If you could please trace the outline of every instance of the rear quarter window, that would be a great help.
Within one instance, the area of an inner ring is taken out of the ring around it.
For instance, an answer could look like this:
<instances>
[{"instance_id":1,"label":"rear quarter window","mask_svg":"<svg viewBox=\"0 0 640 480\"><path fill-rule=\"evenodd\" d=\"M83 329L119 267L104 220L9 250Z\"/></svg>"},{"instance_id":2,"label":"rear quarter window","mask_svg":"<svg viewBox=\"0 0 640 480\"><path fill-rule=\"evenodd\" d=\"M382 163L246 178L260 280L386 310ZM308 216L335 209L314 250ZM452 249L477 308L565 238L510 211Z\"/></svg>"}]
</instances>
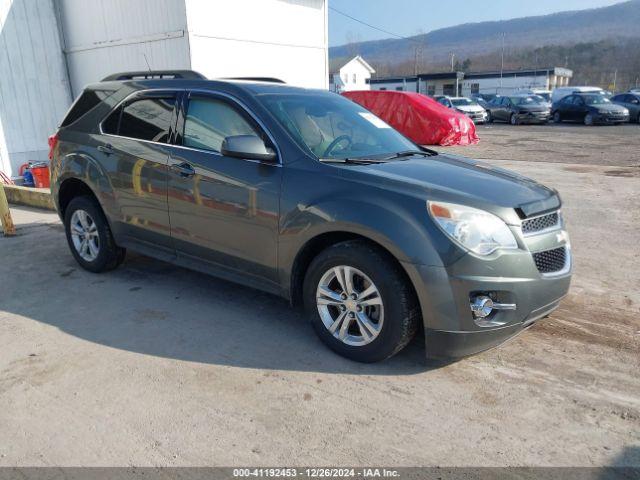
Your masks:
<instances>
[{"instance_id":1,"label":"rear quarter window","mask_svg":"<svg viewBox=\"0 0 640 480\"><path fill-rule=\"evenodd\" d=\"M71 125L115 92L112 90L85 90L76 100L68 112L60 126L65 127Z\"/></svg>"}]
</instances>

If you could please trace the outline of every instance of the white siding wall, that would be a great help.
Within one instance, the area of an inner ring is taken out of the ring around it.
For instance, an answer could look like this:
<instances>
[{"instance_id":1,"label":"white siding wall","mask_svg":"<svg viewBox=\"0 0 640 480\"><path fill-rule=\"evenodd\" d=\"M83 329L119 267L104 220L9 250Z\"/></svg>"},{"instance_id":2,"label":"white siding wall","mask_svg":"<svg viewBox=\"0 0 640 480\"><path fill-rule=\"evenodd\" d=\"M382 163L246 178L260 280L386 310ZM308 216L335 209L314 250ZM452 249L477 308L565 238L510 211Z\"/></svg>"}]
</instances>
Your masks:
<instances>
[{"instance_id":1,"label":"white siding wall","mask_svg":"<svg viewBox=\"0 0 640 480\"><path fill-rule=\"evenodd\" d=\"M409 80L405 81L392 81L380 83L371 84L370 86L372 90L379 90L384 89L394 91L401 87L405 91L412 92L416 93L416 80Z\"/></svg>"},{"instance_id":2,"label":"white siding wall","mask_svg":"<svg viewBox=\"0 0 640 480\"><path fill-rule=\"evenodd\" d=\"M186 0L187 17L192 63L192 68L211 78L241 76L263 76L276 77L294 85L316 88L328 88L327 0L244 0L220 1Z\"/></svg>"},{"instance_id":3,"label":"white siding wall","mask_svg":"<svg viewBox=\"0 0 640 480\"><path fill-rule=\"evenodd\" d=\"M70 78L74 97L78 95L85 85L98 81L110 74L122 71L147 69L147 61L152 69L191 69L189 53L185 5L183 0L81 0L57 0L59 7Z\"/></svg>"},{"instance_id":4,"label":"white siding wall","mask_svg":"<svg viewBox=\"0 0 640 480\"><path fill-rule=\"evenodd\" d=\"M370 90L370 86L366 80L371 78L371 74L367 68L360 62L354 59L343 66L340 70L340 75L344 84L344 88L343 91ZM354 82L354 74L356 82Z\"/></svg>"},{"instance_id":5,"label":"white siding wall","mask_svg":"<svg viewBox=\"0 0 640 480\"><path fill-rule=\"evenodd\" d=\"M48 0L0 0L0 169L8 175L17 177L19 165L31 160L46 160L48 151L47 138L54 131L71 102L66 71L52 2Z\"/></svg>"},{"instance_id":6,"label":"white siding wall","mask_svg":"<svg viewBox=\"0 0 640 480\"><path fill-rule=\"evenodd\" d=\"M471 84L475 83L479 83L479 93L496 94L510 94L519 89L530 88L549 88L548 83L548 78L546 74L535 76L503 76L502 83L499 77L472 79L465 79L462 83L462 94L468 97L471 93Z\"/></svg>"}]
</instances>

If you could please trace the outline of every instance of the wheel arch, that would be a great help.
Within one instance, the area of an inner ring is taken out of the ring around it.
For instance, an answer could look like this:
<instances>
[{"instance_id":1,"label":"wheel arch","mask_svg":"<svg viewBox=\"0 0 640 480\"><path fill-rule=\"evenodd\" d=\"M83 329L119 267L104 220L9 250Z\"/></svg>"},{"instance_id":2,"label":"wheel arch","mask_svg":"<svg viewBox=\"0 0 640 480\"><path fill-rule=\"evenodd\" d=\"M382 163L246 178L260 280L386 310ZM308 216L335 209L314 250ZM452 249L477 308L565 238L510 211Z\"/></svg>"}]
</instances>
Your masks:
<instances>
[{"instance_id":1,"label":"wheel arch","mask_svg":"<svg viewBox=\"0 0 640 480\"><path fill-rule=\"evenodd\" d=\"M380 243L364 235L358 233L342 230L320 233L309 239L302 247L297 254L293 262L290 274L289 291L289 295L292 305L299 306L303 304L303 285L306 274L313 259L323 251L332 246L347 241L360 241L376 248L392 262L396 265L403 276L419 304L420 302L415 286L410 276L406 270L403 264L390 250Z\"/></svg>"},{"instance_id":2,"label":"wheel arch","mask_svg":"<svg viewBox=\"0 0 640 480\"><path fill-rule=\"evenodd\" d=\"M59 214L64 220L66 209L73 198L80 196L89 196L93 198L99 206L100 205L97 196L89 186L89 185L82 180L71 176L62 182L58 190L57 201Z\"/></svg>"}]
</instances>

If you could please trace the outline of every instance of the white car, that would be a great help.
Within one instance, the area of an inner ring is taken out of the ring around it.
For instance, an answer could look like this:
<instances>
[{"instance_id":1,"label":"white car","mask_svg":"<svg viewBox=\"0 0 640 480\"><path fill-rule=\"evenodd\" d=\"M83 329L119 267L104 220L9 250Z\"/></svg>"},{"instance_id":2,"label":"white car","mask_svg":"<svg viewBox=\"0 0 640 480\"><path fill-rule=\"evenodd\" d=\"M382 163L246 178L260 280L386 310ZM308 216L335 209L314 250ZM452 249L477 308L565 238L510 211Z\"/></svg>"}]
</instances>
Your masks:
<instances>
[{"instance_id":1,"label":"white car","mask_svg":"<svg viewBox=\"0 0 640 480\"><path fill-rule=\"evenodd\" d=\"M445 96L437 98L438 102L447 107L455 110L468 116L475 123L485 123L487 119L487 113L485 109L476 102L466 97L452 97Z\"/></svg>"},{"instance_id":2,"label":"white car","mask_svg":"<svg viewBox=\"0 0 640 480\"><path fill-rule=\"evenodd\" d=\"M567 86L565 87L559 87L553 90L552 95L552 103L556 103L563 98L576 93L593 93L605 95L605 91L599 87L583 86Z\"/></svg>"}]
</instances>

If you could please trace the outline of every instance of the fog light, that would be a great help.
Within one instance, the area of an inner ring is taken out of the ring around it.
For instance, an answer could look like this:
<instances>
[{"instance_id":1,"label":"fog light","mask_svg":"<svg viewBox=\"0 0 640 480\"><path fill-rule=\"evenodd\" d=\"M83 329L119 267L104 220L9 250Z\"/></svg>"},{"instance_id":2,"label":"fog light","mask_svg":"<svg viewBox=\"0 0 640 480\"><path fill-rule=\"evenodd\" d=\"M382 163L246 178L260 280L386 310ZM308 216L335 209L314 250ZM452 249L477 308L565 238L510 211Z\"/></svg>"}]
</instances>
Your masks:
<instances>
[{"instance_id":1,"label":"fog light","mask_svg":"<svg viewBox=\"0 0 640 480\"><path fill-rule=\"evenodd\" d=\"M487 296L476 296L473 300L471 304L471 309L475 318L485 318L489 316L493 310L494 306L493 300Z\"/></svg>"},{"instance_id":2,"label":"fog light","mask_svg":"<svg viewBox=\"0 0 640 480\"><path fill-rule=\"evenodd\" d=\"M488 295L476 295L472 300L470 305L474 318L479 319L483 319L487 317L495 310L516 310L516 304L495 303Z\"/></svg>"}]
</instances>

